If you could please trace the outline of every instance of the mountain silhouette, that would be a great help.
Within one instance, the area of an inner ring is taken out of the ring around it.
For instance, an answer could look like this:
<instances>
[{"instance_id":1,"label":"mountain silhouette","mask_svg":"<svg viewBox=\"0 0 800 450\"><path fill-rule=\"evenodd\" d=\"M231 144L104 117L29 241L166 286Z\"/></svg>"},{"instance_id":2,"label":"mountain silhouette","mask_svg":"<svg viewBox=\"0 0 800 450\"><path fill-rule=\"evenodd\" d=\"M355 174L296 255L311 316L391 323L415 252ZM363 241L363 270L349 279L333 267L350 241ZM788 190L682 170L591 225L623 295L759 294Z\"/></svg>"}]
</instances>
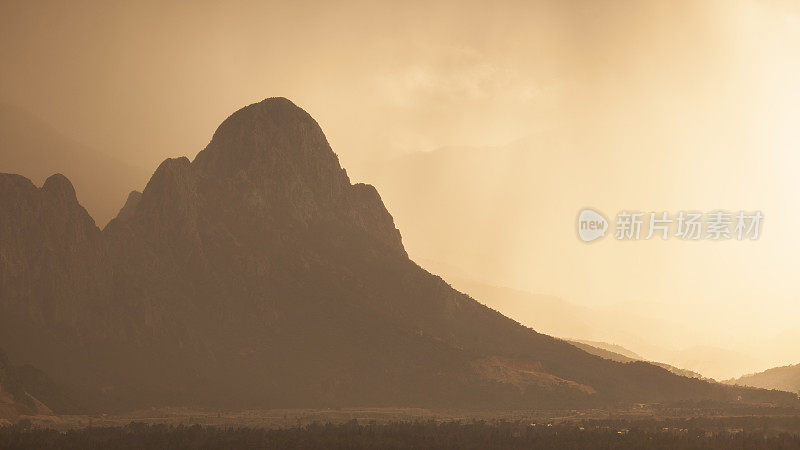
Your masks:
<instances>
[{"instance_id":1,"label":"mountain silhouette","mask_svg":"<svg viewBox=\"0 0 800 450\"><path fill-rule=\"evenodd\" d=\"M772 368L758 373L745 375L736 379L726 380L725 383L736 385L757 387L767 389L774 389L792 392L800 393L800 364L796 364Z\"/></svg>"},{"instance_id":2,"label":"mountain silhouette","mask_svg":"<svg viewBox=\"0 0 800 450\"><path fill-rule=\"evenodd\" d=\"M0 344L13 360L39 367L58 383L78 392L96 409L122 409L175 404L233 408L326 407L362 405L497 408L570 407L685 400L793 401L794 395L687 379L645 362L620 363L591 355L564 341L533 331L457 291L409 259L392 218L373 186L351 183L315 119L287 99L271 98L238 110L219 126L207 147L195 157L164 160L141 193L133 192L118 214L102 231L78 201L70 180L56 173L38 187L20 175L0 174Z\"/></svg>"}]
</instances>

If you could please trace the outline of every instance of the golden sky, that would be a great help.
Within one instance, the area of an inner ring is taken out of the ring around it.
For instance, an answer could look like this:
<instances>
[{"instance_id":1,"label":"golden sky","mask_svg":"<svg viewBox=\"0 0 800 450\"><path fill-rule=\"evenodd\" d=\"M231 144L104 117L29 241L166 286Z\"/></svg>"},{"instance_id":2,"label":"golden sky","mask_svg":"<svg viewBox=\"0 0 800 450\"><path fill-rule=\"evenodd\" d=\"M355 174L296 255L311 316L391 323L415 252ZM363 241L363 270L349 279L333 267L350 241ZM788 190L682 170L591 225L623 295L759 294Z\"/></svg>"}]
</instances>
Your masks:
<instances>
[{"instance_id":1,"label":"golden sky","mask_svg":"<svg viewBox=\"0 0 800 450\"><path fill-rule=\"evenodd\" d=\"M769 39L758 26L773 27L755 14L786 15L770 5L722 2L482 2L246 2L77 2L4 3L2 13L2 99L25 106L79 138L138 162L145 158L158 160L166 154L193 154L207 142L210 129L239 106L271 96L286 96L308 109L324 126L337 151L348 161L456 144L501 145L533 131L577 123L594 126L598 114L609 119L660 103L662 108L678 107L681 100L701 101L761 75L742 69L743 62L755 54L766 57L762 42L750 42L748 38Z\"/></svg>"},{"instance_id":2,"label":"golden sky","mask_svg":"<svg viewBox=\"0 0 800 450\"><path fill-rule=\"evenodd\" d=\"M558 1L262 2L258 1L128 2L4 2L0 7L0 100L27 109L75 139L135 165L155 168L164 157L197 154L222 120L239 107L272 96L286 96L317 118L353 179L383 183L372 168L410 153L450 146L503 148L516 140L543 137L547 147L527 163L536 176L511 177L490 171L479 191L508 193L488 211L503 231L501 238L488 225L484 236L464 235L463 246L438 246L437 236L402 228L416 219L408 198L384 196L412 254L444 261L496 284L559 296L581 304L617 304L680 324L690 331L654 337L660 347L681 348L696 344L733 348L756 342L785 347L774 356L738 367L742 371L780 362L798 362L791 339L775 345L771 337L793 329L800 313L795 260L800 248L800 185L797 181L800 104L800 8L787 1ZM576 240L572 224L579 208L592 206L612 217L618 210L761 209L767 218L759 242L685 243L676 241L621 243L607 239L589 247ZM457 158L441 171L443 180L456 177L462 170ZM514 203L538 197L536 205Z\"/></svg>"}]
</instances>

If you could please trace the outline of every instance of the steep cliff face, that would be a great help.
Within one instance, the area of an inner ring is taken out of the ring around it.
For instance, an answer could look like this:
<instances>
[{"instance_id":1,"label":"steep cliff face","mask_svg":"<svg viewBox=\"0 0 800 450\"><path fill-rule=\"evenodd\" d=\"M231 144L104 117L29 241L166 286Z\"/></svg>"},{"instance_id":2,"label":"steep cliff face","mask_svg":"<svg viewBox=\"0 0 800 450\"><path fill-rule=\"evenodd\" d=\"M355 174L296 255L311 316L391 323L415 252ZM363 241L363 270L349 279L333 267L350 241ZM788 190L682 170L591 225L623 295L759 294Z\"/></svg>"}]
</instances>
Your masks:
<instances>
[{"instance_id":1,"label":"steep cliff face","mask_svg":"<svg viewBox=\"0 0 800 450\"><path fill-rule=\"evenodd\" d=\"M18 175L0 175L0 213L11 220L0 222L0 267L2 275L0 306L0 342L16 360L33 363L104 408L172 404L241 407L384 405L508 407L591 405L622 401L763 396L759 391L727 388L678 377L646 363L622 364L592 356L564 342L531 331L458 292L408 259L392 219L373 186L351 183L315 120L286 99L269 99L237 111L219 127L208 146L192 162L185 158L169 159L160 165L141 194L133 193L117 217L101 232L78 204L68 181L56 175L40 189Z\"/></svg>"},{"instance_id":2,"label":"steep cliff face","mask_svg":"<svg viewBox=\"0 0 800 450\"><path fill-rule=\"evenodd\" d=\"M47 179L41 188L35 187L29 180L16 175L0 174L0 242L0 338L14 347L26 347L45 358L57 357L64 348L50 344L61 330L69 330L73 336L88 336L96 332L98 320L102 320L102 310L108 299L107 278L102 265L104 242L100 231L86 211L78 204L72 184L62 175L54 175Z\"/></svg>"},{"instance_id":3,"label":"steep cliff face","mask_svg":"<svg viewBox=\"0 0 800 450\"><path fill-rule=\"evenodd\" d=\"M97 258L101 242L100 231L86 211L79 205L72 184L59 173L47 179L42 188L37 188L27 179L18 175L0 174L0 208L3 212L3 219L0 223L0 238L3 242L0 255L4 263L0 291L5 302L19 305L28 293L38 289L52 306L58 307L70 302L86 288L82 282L86 261ZM58 315L69 311L47 309L33 312L44 319L44 314Z\"/></svg>"},{"instance_id":4,"label":"steep cliff face","mask_svg":"<svg viewBox=\"0 0 800 450\"><path fill-rule=\"evenodd\" d=\"M309 234L323 233L330 238L339 238L337 242L323 241L332 245L377 245L388 251L405 255L399 233L374 188L361 185L353 186L332 150L318 124L304 111L285 99L270 99L239 110L220 125L207 148L200 152L190 168L206 214L223 222L226 228L248 235L265 230L307 239Z\"/></svg>"}]
</instances>

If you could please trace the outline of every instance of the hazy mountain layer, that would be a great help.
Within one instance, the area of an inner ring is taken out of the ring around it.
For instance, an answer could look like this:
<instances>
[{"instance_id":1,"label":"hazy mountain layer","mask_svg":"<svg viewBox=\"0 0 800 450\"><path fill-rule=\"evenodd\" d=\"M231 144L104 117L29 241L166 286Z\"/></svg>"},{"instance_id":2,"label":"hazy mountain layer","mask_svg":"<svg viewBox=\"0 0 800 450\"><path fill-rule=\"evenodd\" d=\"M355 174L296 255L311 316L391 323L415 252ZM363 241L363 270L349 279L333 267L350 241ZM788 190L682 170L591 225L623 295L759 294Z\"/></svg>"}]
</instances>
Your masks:
<instances>
[{"instance_id":1,"label":"hazy mountain layer","mask_svg":"<svg viewBox=\"0 0 800 450\"><path fill-rule=\"evenodd\" d=\"M786 366L773 368L762 372L746 375L739 378L725 381L726 383L735 385L756 387L768 389L775 389L792 392L800 393L800 364Z\"/></svg>"},{"instance_id":2,"label":"hazy mountain layer","mask_svg":"<svg viewBox=\"0 0 800 450\"><path fill-rule=\"evenodd\" d=\"M704 379L705 377L698 373L690 370L678 368L669 364L653 361L648 361L623 347L616 345L601 342L572 340L566 340L571 344L591 354L615 361L625 363L636 361L645 361L649 363L663 368L676 375L692 378Z\"/></svg>"}]
</instances>

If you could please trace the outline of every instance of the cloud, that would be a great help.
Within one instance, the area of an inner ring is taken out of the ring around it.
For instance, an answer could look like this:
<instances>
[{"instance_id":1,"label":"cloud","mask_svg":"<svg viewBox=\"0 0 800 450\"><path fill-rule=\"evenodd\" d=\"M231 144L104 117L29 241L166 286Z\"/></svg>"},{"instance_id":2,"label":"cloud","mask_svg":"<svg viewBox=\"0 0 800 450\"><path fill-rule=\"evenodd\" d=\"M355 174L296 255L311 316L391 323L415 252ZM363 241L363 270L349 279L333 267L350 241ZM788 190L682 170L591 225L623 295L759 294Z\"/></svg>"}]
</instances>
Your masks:
<instances>
[{"instance_id":1,"label":"cloud","mask_svg":"<svg viewBox=\"0 0 800 450\"><path fill-rule=\"evenodd\" d=\"M545 91L531 79L522 74L517 68L501 64L480 53L473 49L463 48L442 48L431 57L409 62L402 66L377 75L376 81L387 99L397 105L404 106L426 103L431 101L459 103L490 100L525 103L529 102Z\"/></svg>"}]
</instances>

